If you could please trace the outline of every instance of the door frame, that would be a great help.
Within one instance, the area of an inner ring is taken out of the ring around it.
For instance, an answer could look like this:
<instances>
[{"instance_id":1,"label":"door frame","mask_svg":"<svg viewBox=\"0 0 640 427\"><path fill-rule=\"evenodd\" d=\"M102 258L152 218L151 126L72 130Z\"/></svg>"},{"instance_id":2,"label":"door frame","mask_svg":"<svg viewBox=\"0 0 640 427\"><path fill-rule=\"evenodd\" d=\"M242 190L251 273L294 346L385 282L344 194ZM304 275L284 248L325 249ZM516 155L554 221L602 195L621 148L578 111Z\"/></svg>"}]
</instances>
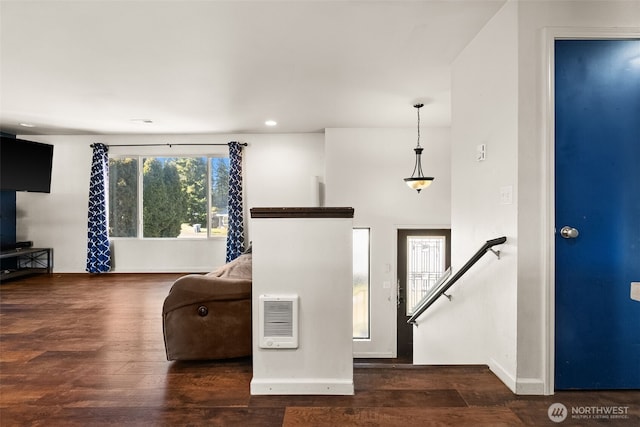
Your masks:
<instances>
[{"instance_id":1,"label":"door frame","mask_svg":"<svg viewBox=\"0 0 640 427\"><path fill-rule=\"evenodd\" d=\"M543 358L543 394L552 396L555 392L555 89L554 75L555 71L555 41L559 39L578 40L601 39L632 39L640 38L640 28L547 27L542 30L542 65L541 74L542 78L541 87L542 92L539 122L542 140L542 169L541 190L543 195L542 248L546 249L542 261L544 286L543 287L544 317Z\"/></svg>"},{"instance_id":2,"label":"door frame","mask_svg":"<svg viewBox=\"0 0 640 427\"><path fill-rule=\"evenodd\" d=\"M393 244L391 256L392 256L393 264L388 265L393 273L393 279L391 284L391 288L393 299L394 314L392 319L389 319L393 325L391 341L393 350L390 355L381 356L387 358L397 358L397 312L396 301L398 289L397 290L399 276L397 263L398 257L398 246L399 242L398 235L399 230L423 230L450 229L452 234L454 232L450 223L446 224L418 224L412 223L408 224L400 223L395 223L392 228L393 236L392 238Z\"/></svg>"},{"instance_id":3,"label":"door frame","mask_svg":"<svg viewBox=\"0 0 640 427\"><path fill-rule=\"evenodd\" d=\"M404 307L406 310L406 302L408 293L407 272L406 263L408 254L405 247L404 254L405 265L401 267L400 258L400 253L401 243L406 243L409 237L413 236L430 237L438 237L444 234L445 240L445 270L451 266L451 226L439 228L427 227L414 228L396 228L396 302L400 295L399 288L401 280L404 280L404 299L405 303ZM400 355L400 347L398 342L400 325L398 323L403 316L399 316L399 307L396 307L396 318L395 339L396 347L395 358L405 357ZM413 337L411 340L412 353L410 357L413 364ZM408 328L413 335L415 325L411 325ZM404 273L404 278L400 273ZM411 316L406 316L407 320Z\"/></svg>"}]
</instances>

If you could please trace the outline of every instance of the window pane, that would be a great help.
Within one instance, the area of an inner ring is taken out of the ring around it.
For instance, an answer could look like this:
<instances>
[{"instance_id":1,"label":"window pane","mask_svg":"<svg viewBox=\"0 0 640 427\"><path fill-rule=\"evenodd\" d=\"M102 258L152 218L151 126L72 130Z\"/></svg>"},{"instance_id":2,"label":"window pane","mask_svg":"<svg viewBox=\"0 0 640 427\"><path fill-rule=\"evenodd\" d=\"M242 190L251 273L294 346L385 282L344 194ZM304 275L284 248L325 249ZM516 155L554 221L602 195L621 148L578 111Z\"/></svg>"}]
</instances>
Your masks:
<instances>
[{"instance_id":1,"label":"window pane","mask_svg":"<svg viewBox=\"0 0 640 427\"><path fill-rule=\"evenodd\" d=\"M211 226L210 232L211 236L218 236L225 237L227 234L228 220L228 205L229 183L229 158L211 158L211 210L210 214Z\"/></svg>"},{"instance_id":2,"label":"window pane","mask_svg":"<svg viewBox=\"0 0 640 427\"><path fill-rule=\"evenodd\" d=\"M184 202L185 215L181 222L181 231L178 237L183 238L207 238L207 212L208 208L207 193L207 157L191 157L176 159L176 165L179 175L182 194Z\"/></svg>"},{"instance_id":3,"label":"window pane","mask_svg":"<svg viewBox=\"0 0 640 427\"><path fill-rule=\"evenodd\" d=\"M138 199L138 162L137 158L111 158L109 161L109 235L112 237L137 237Z\"/></svg>"},{"instance_id":4,"label":"window pane","mask_svg":"<svg viewBox=\"0 0 640 427\"><path fill-rule=\"evenodd\" d=\"M407 241L407 274L408 286L406 310L407 310L406 316L412 315L416 305L427 293L445 271L446 255L445 249L446 241L446 236L432 236L428 237L420 236L408 236Z\"/></svg>"},{"instance_id":5,"label":"window pane","mask_svg":"<svg viewBox=\"0 0 640 427\"><path fill-rule=\"evenodd\" d=\"M202 233L203 227L206 231L206 157L183 158L156 157L143 159L143 237L167 238L186 237L190 238L201 237L206 238L206 232Z\"/></svg>"},{"instance_id":6,"label":"window pane","mask_svg":"<svg viewBox=\"0 0 640 427\"><path fill-rule=\"evenodd\" d=\"M369 327L370 323L369 318L369 273L370 269L369 246L369 229L365 228L353 229L353 338L369 338Z\"/></svg>"}]
</instances>

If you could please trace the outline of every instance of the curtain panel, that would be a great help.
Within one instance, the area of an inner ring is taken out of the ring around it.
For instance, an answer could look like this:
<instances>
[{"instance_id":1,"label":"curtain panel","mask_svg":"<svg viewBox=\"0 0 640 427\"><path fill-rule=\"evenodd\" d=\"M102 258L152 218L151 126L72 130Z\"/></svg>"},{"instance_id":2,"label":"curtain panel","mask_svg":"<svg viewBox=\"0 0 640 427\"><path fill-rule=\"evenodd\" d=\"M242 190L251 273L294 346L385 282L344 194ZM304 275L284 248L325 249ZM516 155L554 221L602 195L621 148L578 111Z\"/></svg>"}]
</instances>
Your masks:
<instances>
[{"instance_id":1,"label":"curtain panel","mask_svg":"<svg viewBox=\"0 0 640 427\"><path fill-rule=\"evenodd\" d=\"M228 222L226 254L226 262L230 262L242 254L244 250L244 229L243 206L242 158L242 145L237 142L229 142L229 157L230 161L229 182L228 213Z\"/></svg>"},{"instance_id":2,"label":"curtain panel","mask_svg":"<svg viewBox=\"0 0 640 427\"><path fill-rule=\"evenodd\" d=\"M111 267L111 260L110 245L108 235L108 214L107 210L108 196L108 175L109 169L108 150L108 146L103 143L92 144L93 152L89 190L88 219L88 237L86 271L90 273L101 273L108 272Z\"/></svg>"}]
</instances>

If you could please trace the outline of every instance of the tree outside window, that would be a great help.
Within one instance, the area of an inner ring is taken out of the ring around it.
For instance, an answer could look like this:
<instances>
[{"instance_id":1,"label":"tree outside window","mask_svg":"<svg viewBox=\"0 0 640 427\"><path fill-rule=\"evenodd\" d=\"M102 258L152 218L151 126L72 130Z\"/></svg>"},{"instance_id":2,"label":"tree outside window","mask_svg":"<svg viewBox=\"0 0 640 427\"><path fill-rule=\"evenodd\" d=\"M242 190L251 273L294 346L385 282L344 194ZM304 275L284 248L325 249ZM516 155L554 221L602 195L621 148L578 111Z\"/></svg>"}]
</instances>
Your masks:
<instances>
[{"instance_id":1,"label":"tree outside window","mask_svg":"<svg viewBox=\"0 0 640 427\"><path fill-rule=\"evenodd\" d=\"M226 214L228 194L228 158L202 157L123 157L110 159L109 229L111 237L178 238L205 238L209 236L226 236ZM142 170L142 185L139 190L139 169ZM140 219L138 212L143 212Z\"/></svg>"},{"instance_id":2,"label":"tree outside window","mask_svg":"<svg viewBox=\"0 0 640 427\"><path fill-rule=\"evenodd\" d=\"M138 158L113 158L109 159L109 235L112 237L137 237L138 205Z\"/></svg>"}]
</instances>

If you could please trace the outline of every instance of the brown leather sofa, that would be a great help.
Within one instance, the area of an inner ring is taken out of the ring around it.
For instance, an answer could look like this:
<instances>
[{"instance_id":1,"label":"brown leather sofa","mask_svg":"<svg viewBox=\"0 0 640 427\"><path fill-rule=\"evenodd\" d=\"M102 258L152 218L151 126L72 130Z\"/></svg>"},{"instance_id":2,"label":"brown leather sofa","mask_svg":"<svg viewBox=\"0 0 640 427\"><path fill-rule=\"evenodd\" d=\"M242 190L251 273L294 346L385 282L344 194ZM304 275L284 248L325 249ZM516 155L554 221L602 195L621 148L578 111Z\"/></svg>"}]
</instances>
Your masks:
<instances>
[{"instance_id":1,"label":"brown leather sofa","mask_svg":"<svg viewBox=\"0 0 640 427\"><path fill-rule=\"evenodd\" d=\"M168 360L197 360L222 359L249 356L252 352L251 307L251 254L244 254L219 269L205 275L192 274L182 277L175 281L163 304L163 327L166 355Z\"/></svg>"}]
</instances>

